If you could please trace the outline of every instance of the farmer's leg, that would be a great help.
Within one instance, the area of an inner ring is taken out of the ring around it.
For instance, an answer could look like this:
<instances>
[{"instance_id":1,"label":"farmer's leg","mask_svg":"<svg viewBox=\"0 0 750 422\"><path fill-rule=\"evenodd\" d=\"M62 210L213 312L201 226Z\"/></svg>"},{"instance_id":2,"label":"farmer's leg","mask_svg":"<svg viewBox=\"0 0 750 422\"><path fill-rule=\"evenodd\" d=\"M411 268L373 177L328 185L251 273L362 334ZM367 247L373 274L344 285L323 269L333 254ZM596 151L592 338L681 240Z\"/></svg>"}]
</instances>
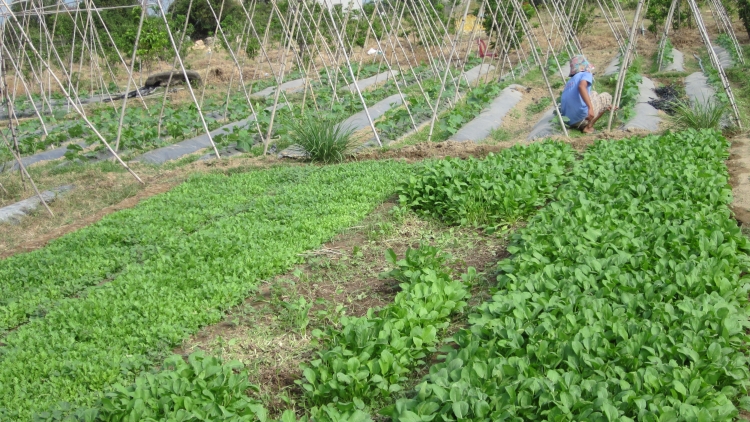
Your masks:
<instances>
[{"instance_id":1,"label":"farmer's leg","mask_svg":"<svg viewBox=\"0 0 750 422\"><path fill-rule=\"evenodd\" d=\"M596 122L611 108L612 100L612 96L608 93L604 93L600 94L594 91L592 91L590 95L595 117L591 120L586 122L588 124L581 130L586 133L593 133L593 127Z\"/></svg>"}]
</instances>

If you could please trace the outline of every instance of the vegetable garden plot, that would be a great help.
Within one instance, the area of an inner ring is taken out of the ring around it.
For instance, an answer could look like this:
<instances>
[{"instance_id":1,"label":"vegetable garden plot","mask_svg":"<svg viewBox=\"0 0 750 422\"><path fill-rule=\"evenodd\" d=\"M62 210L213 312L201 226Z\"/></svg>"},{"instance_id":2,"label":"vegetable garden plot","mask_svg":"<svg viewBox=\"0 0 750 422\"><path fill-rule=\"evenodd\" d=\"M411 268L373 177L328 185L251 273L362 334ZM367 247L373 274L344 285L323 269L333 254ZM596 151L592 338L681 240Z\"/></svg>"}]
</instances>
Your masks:
<instances>
[{"instance_id":1,"label":"vegetable garden plot","mask_svg":"<svg viewBox=\"0 0 750 422\"><path fill-rule=\"evenodd\" d=\"M555 195L557 200L541 211L514 237L513 258L499 263L498 292L471 317L472 326L454 336L459 348L445 356L445 362L434 366L411 400L403 400L385 411L397 421L432 420L610 420L730 420L737 416L736 403L747 407L748 360L745 350L748 315L747 298L748 239L742 236L727 207L731 199L725 164L728 142L714 131L688 132L596 144L577 165L569 182Z\"/></svg>"},{"instance_id":2,"label":"vegetable garden plot","mask_svg":"<svg viewBox=\"0 0 750 422\"><path fill-rule=\"evenodd\" d=\"M249 296L259 280L287 270L299 260L299 253L317 246L343 228L356 222L394 191L398 182L409 175L409 165L402 163L384 161L348 164L321 168L297 167L288 170L288 178L297 181L251 196L249 201L231 208L225 216L195 228L190 236L169 234L158 249L140 265L132 265L110 283L87 290L81 297L57 301L43 318L34 319L1 339L5 345L0 349L0 420L25 420L62 402L84 405L91 404L105 387L117 381L130 382L141 370L160 358L173 346L202 326L220 320L224 310ZM253 187L262 171L228 177L220 176L198 177L189 182L183 194L205 207L224 198L194 197L190 191L193 185L211 184L211 178L238 179L238 183ZM156 227L143 227L144 231L156 231Z\"/></svg>"},{"instance_id":3,"label":"vegetable garden plot","mask_svg":"<svg viewBox=\"0 0 750 422\"><path fill-rule=\"evenodd\" d=\"M449 325L451 316L462 311L469 296L469 287L477 274L473 268L458 281L447 263L450 257L434 247L422 244L418 250L407 249L404 259L399 260L393 251L389 251L388 260L395 269L388 274L398 280L401 290L390 305L379 310L370 309L364 317L342 317L341 327L331 328L325 333L315 333L324 346L310 363L302 365L304 379L296 381L304 390L306 402L312 406L309 410L313 418L320 421L362 419L366 414L362 412L380 400L386 400L393 394L402 390L409 374L423 365L430 354L434 353Z\"/></svg>"},{"instance_id":4,"label":"vegetable garden plot","mask_svg":"<svg viewBox=\"0 0 750 422\"><path fill-rule=\"evenodd\" d=\"M390 274L400 281L402 290L391 305L377 312L371 310L365 317L342 320L342 325L321 336L324 346L310 363L302 366L304 379L297 382L303 389L311 417L317 421L370 420L366 412L377 412L379 403L387 402L403 389L410 373L423 366L428 356L435 352L452 314L462 310L468 297L468 287L477 276L472 267L461 277L463 283L453 280L445 263L448 259L435 248L423 244L420 249L407 251L405 259L400 260L390 251L389 262L396 267ZM431 217L437 217L453 224L491 224L527 216L544 203L564 180L562 175L574 159L571 147L562 143L548 142L511 148L482 160L470 159L465 161L450 159L431 162L415 172L399 189L400 203Z\"/></svg>"}]
</instances>

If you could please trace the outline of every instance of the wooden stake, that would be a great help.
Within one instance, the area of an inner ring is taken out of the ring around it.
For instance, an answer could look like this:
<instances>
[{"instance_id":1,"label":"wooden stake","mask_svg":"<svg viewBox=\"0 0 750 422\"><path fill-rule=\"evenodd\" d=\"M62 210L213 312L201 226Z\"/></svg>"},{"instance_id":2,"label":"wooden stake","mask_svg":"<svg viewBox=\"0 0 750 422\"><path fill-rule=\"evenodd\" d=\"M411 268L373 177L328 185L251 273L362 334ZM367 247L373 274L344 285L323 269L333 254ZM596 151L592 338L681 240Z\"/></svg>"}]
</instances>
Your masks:
<instances>
[{"instance_id":1,"label":"wooden stake","mask_svg":"<svg viewBox=\"0 0 750 422\"><path fill-rule=\"evenodd\" d=\"M610 112L608 124L608 131L611 131L611 129L616 109L619 106L622 93L622 89L627 71L635 45L637 34L637 26L644 4L644 0L639 0L631 29L626 52L622 59L612 105Z\"/></svg>"},{"instance_id":2,"label":"wooden stake","mask_svg":"<svg viewBox=\"0 0 750 422\"><path fill-rule=\"evenodd\" d=\"M672 24L674 11L675 11L677 4L680 0L673 0L670 6L666 20L662 36L659 43L658 50L657 71L661 71L666 45L667 38Z\"/></svg>"},{"instance_id":3,"label":"wooden stake","mask_svg":"<svg viewBox=\"0 0 750 422\"><path fill-rule=\"evenodd\" d=\"M701 16L700 10L694 0L688 0L688 3L693 13L696 24L706 46L710 58L713 65L718 72L723 86L733 110L736 124L739 129L743 129L739 110L730 86L728 79L715 51L713 50L711 42Z\"/></svg>"},{"instance_id":4,"label":"wooden stake","mask_svg":"<svg viewBox=\"0 0 750 422\"><path fill-rule=\"evenodd\" d=\"M6 146L10 151L17 163L19 167L21 172L27 177L31 184L36 194L39 198L41 202L50 215L50 216L54 217L54 214L42 196L33 180L23 164L20 156L13 149L4 133L0 130L0 135L2 135L3 140ZM7 91L6 93L6 101L7 99ZM2 189L5 191L5 188Z\"/></svg>"}]
</instances>

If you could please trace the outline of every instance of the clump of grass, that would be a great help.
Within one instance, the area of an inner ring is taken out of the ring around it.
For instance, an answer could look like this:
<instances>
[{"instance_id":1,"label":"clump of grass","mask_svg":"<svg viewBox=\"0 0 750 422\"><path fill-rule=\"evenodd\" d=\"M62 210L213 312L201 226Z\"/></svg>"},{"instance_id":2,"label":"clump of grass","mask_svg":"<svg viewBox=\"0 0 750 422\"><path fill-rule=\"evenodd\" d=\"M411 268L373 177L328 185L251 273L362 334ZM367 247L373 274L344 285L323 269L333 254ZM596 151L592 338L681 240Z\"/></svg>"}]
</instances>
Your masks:
<instances>
[{"instance_id":1,"label":"clump of grass","mask_svg":"<svg viewBox=\"0 0 750 422\"><path fill-rule=\"evenodd\" d=\"M346 156L350 155L355 144L352 135L353 131L351 128L343 127L336 121L330 118L323 118L319 117L305 117L298 120L292 124L292 133L290 140L298 145L303 149L310 160L326 164L339 162L343 161Z\"/></svg>"},{"instance_id":2,"label":"clump of grass","mask_svg":"<svg viewBox=\"0 0 750 422\"><path fill-rule=\"evenodd\" d=\"M507 130L502 128L496 128L491 131L487 139L497 142L503 142L510 141L513 135Z\"/></svg>"},{"instance_id":3,"label":"clump of grass","mask_svg":"<svg viewBox=\"0 0 750 422\"><path fill-rule=\"evenodd\" d=\"M694 105L687 101L678 101L674 103L673 108L674 113L670 118L673 123L680 129L719 129L722 119L727 111L727 105L716 101L711 100L703 102L697 100Z\"/></svg>"},{"instance_id":4,"label":"clump of grass","mask_svg":"<svg viewBox=\"0 0 750 422\"><path fill-rule=\"evenodd\" d=\"M551 97L542 97L537 101L528 105L526 108L527 114L534 115L539 113L545 110L550 106L551 102Z\"/></svg>"}]
</instances>

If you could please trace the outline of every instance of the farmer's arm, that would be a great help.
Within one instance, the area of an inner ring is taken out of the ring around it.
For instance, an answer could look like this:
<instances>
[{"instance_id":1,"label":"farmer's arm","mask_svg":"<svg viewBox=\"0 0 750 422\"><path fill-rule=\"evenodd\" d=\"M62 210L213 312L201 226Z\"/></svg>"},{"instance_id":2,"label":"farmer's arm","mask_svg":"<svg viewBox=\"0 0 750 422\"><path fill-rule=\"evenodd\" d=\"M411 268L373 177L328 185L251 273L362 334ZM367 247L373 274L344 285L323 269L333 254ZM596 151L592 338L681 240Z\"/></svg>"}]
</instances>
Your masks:
<instances>
[{"instance_id":1,"label":"farmer's arm","mask_svg":"<svg viewBox=\"0 0 750 422\"><path fill-rule=\"evenodd\" d=\"M593 106L588 92L588 84L589 82L585 80L581 80L578 87L579 92L583 100L588 108L588 114L587 119L590 120L595 118Z\"/></svg>"}]
</instances>

